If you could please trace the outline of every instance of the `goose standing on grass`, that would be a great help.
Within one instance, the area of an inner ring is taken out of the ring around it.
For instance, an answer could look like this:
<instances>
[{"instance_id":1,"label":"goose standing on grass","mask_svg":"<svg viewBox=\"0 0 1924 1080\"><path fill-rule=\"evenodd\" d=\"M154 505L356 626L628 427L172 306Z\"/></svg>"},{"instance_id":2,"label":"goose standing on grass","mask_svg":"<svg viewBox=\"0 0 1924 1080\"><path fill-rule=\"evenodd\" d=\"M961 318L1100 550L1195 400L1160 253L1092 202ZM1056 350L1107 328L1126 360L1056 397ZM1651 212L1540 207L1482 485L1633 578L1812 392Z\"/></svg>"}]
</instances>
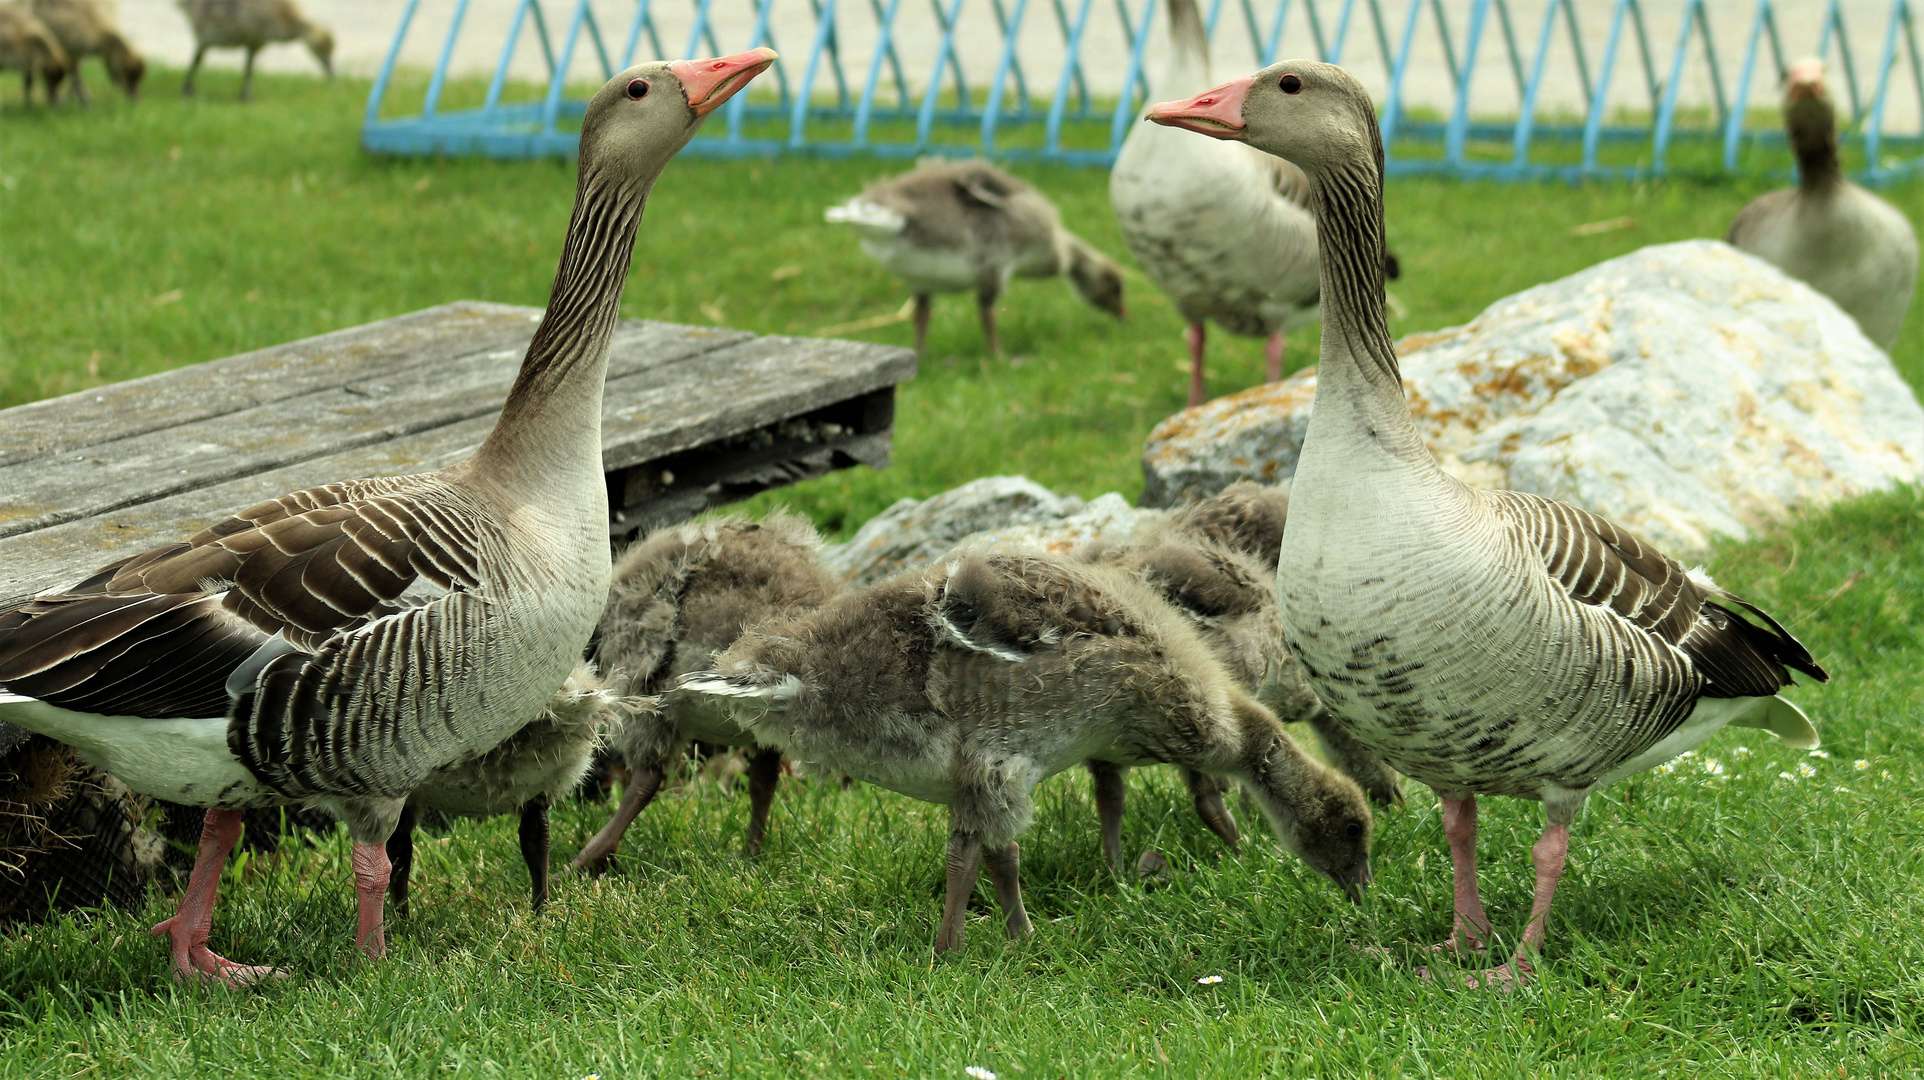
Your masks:
<instances>
[{"instance_id":1,"label":"goose standing on grass","mask_svg":"<svg viewBox=\"0 0 1924 1080\"><path fill-rule=\"evenodd\" d=\"M88 55L99 55L112 82L121 87L131 101L135 98L146 67L143 57L125 39L118 27L117 13L109 0L33 0L33 12L60 42L71 61L74 94L84 105L92 101L82 79L83 60Z\"/></svg>"},{"instance_id":2,"label":"goose standing on grass","mask_svg":"<svg viewBox=\"0 0 1924 1080\"><path fill-rule=\"evenodd\" d=\"M1317 319L1320 287L1315 219L1309 204L1308 181L1294 165L1246 146L1199 144L1179 133L1139 123L1125 141L1110 175L1110 196L1123 236L1143 271L1172 299L1186 323L1190 362L1189 406L1201 404L1207 396L1204 380L1206 322L1213 321L1239 336L1266 337L1266 380L1273 383L1282 379L1284 338L1291 329ZM1207 33L1197 0L1169 0L1172 59L1158 92L1165 97L1195 92L1211 85ZM1394 258L1385 254L1386 270L1396 277Z\"/></svg>"},{"instance_id":3,"label":"goose standing on grass","mask_svg":"<svg viewBox=\"0 0 1924 1080\"><path fill-rule=\"evenodd\" d=\"M208 809L195 868L175 916L154 929L170 935L177 973L232 984L260 979L273 969L234 964L208 949L215 890L245 807L308 803L327 806L348 824L359 909L356 943L371 958L385 954L381 908L391 871L384 849L410 795L436 771L493 750L535 718L577 663L605 604L610 570L601 451L601 399L610 341L644 202L661 171L711 111L769 65L774 54L764 49L720 59L649 63L630 68L599 90L583 116L576 201L550 299L497 424L471 458L435 473L337 482L258 504L187 539L112 564L74 586L0 613L0 718L68 743L137 792Z\"/></svg>"},{"instance_id":4,"label":"goose standing on grass","mask_svg":"<svg viewBox=\"0 0 1924 1080\"><path fill-rule=\"evenodd\" d=\"M1787 134L1799 167L1799 187L1766 193L1750 202L1731 223L1726 242L1772 263L1827 296L1854 318L1866 336L1887 352L1894 346L1913 298L1920 253L1914 228L1902 211L1845 178L1839 159L1835 110L1824 81L1824 64L1816 58L1793 63L1786 75L1782 112Z\"/></svg>"},{"instance_id":5,"label":"goose standing on grass","mask_svg":"<svg viewBox=\"0 0 1924 1080\"><path fill-rule=\"evenodd\" d=\"M1437 466L1411 419L1383 309L1383 149L1370 96L1346 70L1314 61L1288 61L1183 101L1154 105L1147 119L1286 156L1308 174L1318 221L1324 311L1317 398L1294 479L1277 580L1288 644L1333 717L1394 767L1438 791L1455 871L1455 921L1450 948L1481 948L1492 928L1478 898L1475 864L1476 795L1497 794L1543 801L1548 823L1534 850L1536 897L1518 953L1471 984L1499 986L1530 972L1526 952L1540 948L1574 818L1591 791L1691 750L1727 724L1765 728L1793 747L1815 746L1818 736L1797 706L1776 695L1796 669L1822 682L1827 677L1805 649L1767 615L1598 515L1526 493L1467 488Z\"/></svg>"},{"instance_id":6,"label":"goose standing on grass","mask_svg":"<svg viewBox=\"0 0 1924 1080\"><path fill-rule=\"evenodd\" d=\"M1036 189L982 160L930 162L906 174L870 185L861 195L826 211L826 221L854 226L860 234L862 249L909 285L914 294L914 320L917 354L924 352L933 294L974 290L989 352L1001 355L994 305L1011 278L1065 276L1083 301L1120 319L1125 314L1120 266L1062 226L1056 208Z\"/></svg>"},{"instance_id":7,"label":"goose standing on grass","mask_svg":"<svg viewBox=\"0 0 1924 1080\"><path fill-rule=\"evenodd\" d=\"M656 707L653 700L623 699L604 685L592 664L581 662L533 721L487 753L435 770L411 795L385 848L392 867L388 894L400 916L409 914L409 879L413 856L413 830L422 811L465 817L491 817L512 812L520 816L519 846L530 876L532 909L539 914L549 895L550 824L548 810L553 801L574 791L587 771L595 751L605 738L618 736L629 716Z\"/></svg>"},{"instance_id":8,"label":"goose standing on grass","mask_svg":"<svg viewBox=\"0 0 1924 1080\"><path fill-rule=\"evenodd\" d=\"M750 626L770 617L813 611L839 590L835 578L820 561L820 537L803 518L779 511L760 523L728 517L657 531L626 553L615 569L608 604L599 628L597 654L607 671L621 675L635 694L659 695L671 689L677 676L704 670ZM604 870L633 820L652 800L690 740L750 748L748 767L750 810L746 847L751 856L760 850L782 767L780 751L761 747L706 696L669 693L656 707L636 711L613 742L632 774L614 815L575 858L575 870Z\"/></svg>"},{"instance_id":9,"label":"goose standing on grass","mask_svg":"<svg viewBox=\"0 0 1924 1080\"><path fill-rule=\"evenodd\" d=\"M251 83L255 59L260 50L270 44L299 40L307 45L329 79L333 78L332 55L335 43L330 29L309 21L293 0L176 0L191 24L196 41L195 53L181 87L184 95L195 93L195 78L206 52L211 48L241 48L245 50L244 74L239 96L242 101L251 99Z\"/></svg>"},{"instance_id":10,"label":"goose standing on grass","mask_svg":"<svg viewBox=\"0 0 1924 1080\"><path fill-rule=\"evenodd\" d=\"M1284 844L1358 900L1369 882L1370 810L1354 783L1303 755L1270 712L1242 689L1187 621L1131 573L1119 568L1029 555L973 554L839 596L811 614L771 620L744 634L708 671L683 678L682 691L713 695L759 742L831 774L837 772L951 808L947 896L935 951L961 948L967 902L985 861L1013 938L1031 932L1020 893L1017 837L1031 824L1033 788L1045 778L1090 758L1125 766L1165 761L1241 780L1265 809Z\"/></svg>"},{"instance_id":11,"label":"goose standing on grass","mask_svg":"<svg viewBox=\"0 0 1924 1080\"><path fill-rule=\"evenodd\" d=\"M30 104L32 89L36 76L42 81L48 105L57 103L60 84L65 78L71 65L70 59L53 33L22 4L0 2L0 70L20 70L24 77L23 103Z\"/></svg>"}]
</instances>

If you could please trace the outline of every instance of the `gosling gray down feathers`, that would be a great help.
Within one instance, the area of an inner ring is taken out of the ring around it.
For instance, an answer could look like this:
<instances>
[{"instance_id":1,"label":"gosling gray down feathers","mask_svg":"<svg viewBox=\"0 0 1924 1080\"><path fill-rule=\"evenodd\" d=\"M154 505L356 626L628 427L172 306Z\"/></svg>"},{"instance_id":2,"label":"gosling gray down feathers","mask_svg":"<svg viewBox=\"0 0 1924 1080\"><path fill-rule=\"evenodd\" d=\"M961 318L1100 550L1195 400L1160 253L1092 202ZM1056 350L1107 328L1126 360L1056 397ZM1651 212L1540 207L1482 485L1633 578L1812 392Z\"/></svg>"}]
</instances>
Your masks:
<instances>
[{"instance_id":1,"label":"gosling gray down feathers","mask_svg":"<svg viewBox=\"0 0 1924 1080\"><path fill-rule=\"evenodd\" d=\"M835 598L813 613L771 620L748 632L717 659L714 671L684 677L682 690L715 696L757 740L824 771L837 771L951 809L947 895L936 951L961 948L967 900L986 861L1012 937L1031 932L1020 894L1017 837L1031 824L1033 788L1044 779L1089 758L1124 765L1169 762L1239 779L1250 789L1287 846L1357 899L1369 881L1370 810L1356 784L1302 754L1269 711L1241 688L1187 620L1126 569L1035 555L985 553L962 555Z\"/></svg>"},{"instance_id":2,"label":"gosling gray down feathers","mask_svg":"<svg viewBox=\"0 0 1924 1080\"><path fill-rule=\"evenodd\" d=\"M632 692L653 695L669 690L679 675L704 670L748 627L768 617L814 610L837 592L838 584L820 560L820 537L804 518L778 510L760 523L730 516L658 531L632 547L617 564L608 603L599 628L597 653L607 671L621 673ZM749 854L759 852L781 770L781 752L762 748L706 696L671 693L654 709L643 710L626 720L613 742L632 774L614 815L573 861L575 870L604 870L634 818L652 801L669 771L691 740L751 748L748 770L751 809L746 844Z\"/></svg>"},{"instance_id":3,"label":"gosling gray down feathers","mask_svg":"<svg viewBox=\"0 0 1924 1080\"><path fill-rule=\"evenodd\" d=\"M653 699L623 699L604 683L592 663L582 661L533 721L489 752L436 770L412 794L386 847L392 867L388 893L400 915L408 915L409 874L413 855L413 830L423 810L464 817L486 817L512 812L520 816L519 841L531 882L531 907L539 913L549 893L549 807L553 800L577 788L598 746L607 738L616 737L630 714L650 712L657 704Z\"/></svg>"},{"instance_id":4,"label":"gosling gray down feathers","mask_svg":"<svg viewBox=\"0 0 1924 1080\"><path fill-rule=\"evenodd\" d=\"M862 249L909 285L914 295L916 351L924 352L932 293L974 290L989 352L1001 354L993 306L1011 278L1066 276L1077 295L1090 305L1122 319L1124 314L1122 274L1119 265L1062 226L1056 208L1036 189L985 161L929 161L911 172L869 185L860 196L826 211L827 222L852 225L860 232Z\"/></svg>"}]
</instances>

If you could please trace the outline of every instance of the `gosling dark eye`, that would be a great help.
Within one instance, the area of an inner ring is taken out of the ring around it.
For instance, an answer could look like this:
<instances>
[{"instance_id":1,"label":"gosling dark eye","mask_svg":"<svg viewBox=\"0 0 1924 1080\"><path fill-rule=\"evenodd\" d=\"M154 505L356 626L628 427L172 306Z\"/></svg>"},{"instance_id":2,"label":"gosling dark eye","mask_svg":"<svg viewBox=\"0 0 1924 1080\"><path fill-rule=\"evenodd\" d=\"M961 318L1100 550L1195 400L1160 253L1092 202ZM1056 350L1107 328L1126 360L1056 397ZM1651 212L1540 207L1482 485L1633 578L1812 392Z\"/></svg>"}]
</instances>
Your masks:
<instances>
[{"instance_id":1,"label":"gosling dark eye","mask_svg":"<svg viewBox=\"0 0 1924 1080\"><path fill-rule=\"evenodd\" d=\"M627 97L633 100L639 100L645 97L649 91L650 85L646 80L637 78L631 81L626 88Z\"/></svg>"},{"instance_id":2,"label":"gosling dark eye","mask_svg":"<svg viewBox=\"0 0 1924 1080\"><path fill-rule=\"evenodd\" d=\"M1302 81L1296 74L1284 74L1279 81L1279 87L1284 93L1293 95L1299 93L1302 88Z\"/></svg>"},{"instance_id":3,"label":"gosling dark eye","mask_svg":"<svg viewBox=\"0 0 1924 1080\"><path fill-rule=\"evenodd\" d=\"M1352 821L1346 825L1346 834L1349 839L1353 840L1360 839L1363 833L1363 827L1360 822Z\"/></svg>"}]
</instances>

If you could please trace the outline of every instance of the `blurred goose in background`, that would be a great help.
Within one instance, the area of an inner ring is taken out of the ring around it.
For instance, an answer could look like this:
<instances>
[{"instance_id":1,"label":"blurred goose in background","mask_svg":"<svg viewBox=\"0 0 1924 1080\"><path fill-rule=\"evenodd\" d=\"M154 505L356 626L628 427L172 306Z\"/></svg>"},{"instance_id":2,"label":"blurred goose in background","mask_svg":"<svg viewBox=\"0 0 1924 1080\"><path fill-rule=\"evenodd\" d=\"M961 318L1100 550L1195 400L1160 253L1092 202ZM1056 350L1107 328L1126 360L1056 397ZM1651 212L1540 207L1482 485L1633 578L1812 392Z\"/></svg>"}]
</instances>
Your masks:
<instances>
[{"instance_id":1,"label":"blurred goose in background","mask_svg":"<svg viewBox=\"0 0 1924 1080\"><path fill-rule=\"evenodd\" d=\"M52 105L58 101L59 86L69 71L71 60L52 32L22 3L0 2L0 70L17 70L23 72L23 103L31 103L32 87L37 76L43 84L47 102Z\"/></svg>"},{"instance_id":2,"label":"blurred goose in background","mask_svg":"<svg viewBox=\"0 0 1924 1080\"><path fill-rule=\"evenodd\" d=\"M749 627L775 615L794 615L817 608L837 592L837 581L821 562L819 536L808 522L795 515L777 511L761 523L730 516L658 530L631 548L617 564L606 609L599 625L596 652L605 669L639 695L666 694L680 675L704 670ZM628 827L655 796L690 740L748 748L749 818L746 847L751 856L760 850L782 767L780 751L762 748L708 696L668 693L655 707L641 709L624 723L612 742L631 772L615 814L574 859L575 870L605 870Z\"/></svg>"},{"instance_id":3,"label":"blurred goose in background","mask_svg":"<svg viewBox=\"0 0 1924 1080\"><path fill-rule=\"evenodd\" d=\"M1854 318L1867 337L1888 352L1893 347L1907 314L1916 284L1919 252L1915 231L1903 212L1844 177L1839 157L1835 110L1824 81L1824 64L1816 58L1793 63L1787 73L1781 113L1799 169L1799 187L1766 193L1747 204L1730 225L1726 242L1768 261L1827 296Z\"/></svg>"},{"instance_id":4,"label":"blurred goose in background","mask_svg":"<svg viewBox=\"0 0 1924 1080\"><path fill-rule=\"evenodd\" d=\"M186 539L114 563L75 585L0 614L0 718L68 743L136 792L208 808L196 863L175 915L154 929L169 935L177 974L235 985L277 973L228 961L208 948L216 888L246 807L297 804L324 805L348 824L358 911L356 945L371 958L385 955L382 906L392 870L384 849L411 795L436 772L494 750L536 718L578 663L605 605L610 572L606 484L601 462L602 396L610 344L644 203L658 176L710 112L769 65L774 52L763 49L726 58L641 64L617 75L587 103L580 140L577 194L550 300L495 427L470 458L434 473L338 482L265 501Z\"/></svg>"},{"instance_id":5,"label":"blurred goose in background","mask_svg":"<svg viewBox=\"0 0 1924 1080\"><path fill-rule=\"evenodd\" d=\"M655 707L652 700L624 700L603 684L592 664L581 661L535 720L487 753L435 770L410 796L386 848L392 869L388 894L400 916L409 914L409 880L413 857L413 830L422 812L480 818L515 812L520 818L519 846L530 875L532 910L541 912L549 893L550 832L548 810L554 800L576 790L603 738L617 737L630 713Z\"/></svg>"},{"instance_id":6,"label":"blurred goose in background","mask_svg":"<svg viewBox=\"0 0 1924 1080\"><path fill-rule=\"evenodd\" d=\"M146 68L144 58L126 40L119 30L117 12L110 0L32 0L33 12L60 42L69 57L75 95L83 103L91 103L91 97L82 80L83 58L92 54L100 57L112 81L126 93L130 100L135 98Z\"/></svg>"},{"instance_id":7,"label":"blurred goose in background","mask_svg":"<svg viewBox=\"0 0 1924 1080\"><path fill-rule=\"evenodd\" d=\"M1308 181L1293 164L1242 144L1200 144L1180 133L1144 123L1136 125L1124 143L1110 175L1110 196L1123 236L1145 274L1169 296L1186 322L1190 363L1189 406L1207 400L1204 378L1206 323L1212 321L1240 336L1265 337L1266 381L1281 380L1285 337L1293 328L1317 320L1320 290L1315 219L1310 207ZM1207 33L1197 0L1169 0L1172 59L1156 95L1167 98L1194 93L1212 85ZM1381 258L1389 278L1398 277L1396 260L1386 249Z\"/></svg>"},{"instance_id":8,"label":"blurred goose in background","mask_svg":"<svg viewBox=\"0 0 1924 1080\"><path fill-rule=\"evenodd\" d=\"M1031 932L1020 892L1017 838L1032 822L1032 791L1043 779L1090 758L1125 766L1165 761L1241 780L1267 813L1284 844L1358 900L1369 882L1370 810L1357 785L1302 754L1271 713L1246 693L1182 616L1126 569L1041 556L967 553L832 600L811 614L769 620L748 631L716 660L714 671L684 677L682 691L710 695L761 743L829 773L837 772L950 808L947 897L935 951L960 949L967 902L985 861L1013 938Z\"/></svg>"},{"instance_id":9,"label":"blurred goose in background","mask_svg":"<svg viewBox=\"0 0 1924 1080\"><path fill-rule=\"evenodd\" d=\"M183 94L193 95L196 74L209 48L243 48L246 52L240 99L251 99L251 84L256 54L269 44L299 40L306 44L330 79L333 75L332 54L335 43L331 30L309 21L293 0L176 0L192 26L197 46L182 86Z\"/></svg>"},{"instance_id":10,"label":"blurred goose in background","mask_svg":"<svg viewBox=\"0 0 1924 1080\"><path fill-rule=\"evenodd\" d=\"M1412 421L1384 311L1382 145L1372 98L1346 70L1324 63L1291 60L1191 98L1152 107L1150 120L1289 157L1308 175L1319 228L1324 323L1315 405L1295 475L1276 581L1288 644L1335 721L1391 765L1439 793L1455 872L1455 925L1448 948L1481 949L1491 940L1491 924L1480 903L1475 867L1476 795L1497 794L1543 802L1548 823L1533 852L1538 881L1530 919L1513 960L1472 979L1472 985L1505 985L1528 976L1528 953L1540 949L1555 888L1566 862L1570 824L1592 791L1675 757L1731 724L1771 730L1792 748L1815 747L1818 736L1801 710L1778 695L1796 670L1822 682L1827 677L1805 648L1765 613L1598 515L1524 492L1471 489L1440 469Z\"/></svg>"},{"instance_id":11,"label":"blurred goose in background","mask_svg":"<svg viewBox=\"0 0 1924 1080\"><path fill-rule=\"evenodd\" d=\"M1120 266L1062 226L1056 209L1040 192L983 160L933 161L905 174L870 185L861 195L826 211L826 221L853 226L860 235L863 250L908 284L914 294L914 321L917 353L924 352L933 294L974 290L989 352L1002 353L993 306L1011 278L1065 276L1078 296L1090 305L1120 318L1125 314Z\"/></svg>"}]
</instances>

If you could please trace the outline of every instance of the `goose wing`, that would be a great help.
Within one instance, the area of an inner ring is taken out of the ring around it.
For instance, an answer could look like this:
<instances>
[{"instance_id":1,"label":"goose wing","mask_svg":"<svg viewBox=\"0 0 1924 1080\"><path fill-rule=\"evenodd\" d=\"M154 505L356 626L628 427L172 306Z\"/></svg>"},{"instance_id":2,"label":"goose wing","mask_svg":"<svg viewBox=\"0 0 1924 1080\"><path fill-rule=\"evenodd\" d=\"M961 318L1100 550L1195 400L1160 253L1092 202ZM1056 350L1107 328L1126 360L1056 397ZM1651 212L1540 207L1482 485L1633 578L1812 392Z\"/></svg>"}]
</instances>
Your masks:
<instances>
[{"instance_id":1,"label":"goose wing","mask_svg":"<svg viewBox=\"0 0 1924 1080\"><path fill-rule=\"evenodd\" d=\"M1707 698L1768 697L1792 683L1791 669L1823 682L1829 678L1807 650L1767 613L1718 586L1701 572L1689 570L1632 532L1580 508L1521 492L1488 492L1499 517L1518 530L1542 557L1547 574L1572 600L1613 613L1624 632L1650 635L1687 656Z\"/></svg>"},{"instance_id":2,"label":"goose wing","mask_svg":"<svg viewBox=\"0 0 1924 1080\"><path fill-rule=\"evenodd\" d=\"M973 555L962 558L949 572L929 616L943 643L1018 663L1078 635L1117 636L1135 629L1134 620L1116 599L1070 567L1054 561L1018 555Z\"/></svg>"}]
</instances>

